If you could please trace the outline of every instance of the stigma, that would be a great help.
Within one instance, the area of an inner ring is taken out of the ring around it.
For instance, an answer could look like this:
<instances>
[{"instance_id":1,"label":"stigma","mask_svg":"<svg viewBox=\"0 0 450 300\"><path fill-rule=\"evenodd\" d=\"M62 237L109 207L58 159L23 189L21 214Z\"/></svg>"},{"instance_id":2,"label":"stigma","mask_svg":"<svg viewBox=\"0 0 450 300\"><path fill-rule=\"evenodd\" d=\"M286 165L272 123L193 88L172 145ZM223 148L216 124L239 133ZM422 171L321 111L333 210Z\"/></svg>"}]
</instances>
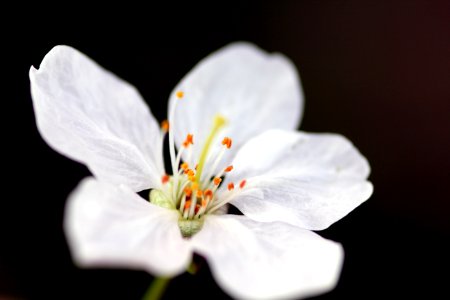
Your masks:
<instances>
[{"instance_id":1,"label":"stigma","mask_svg":"<svg viewBox=\"0 0 450 300\"><path fill-rule=\"evenodd\" d=\"M168 132L169 138L169 149L172 171L171 175L165 174L161 175L161 188L158 193L154 192L150 193L150 201L154 204L175 210L180 214L178 223L182 237L189 237L201 230L205 216L216 213L232 199L235 194L240 192L246 185L245 178L237 184L237 190L233 182L226 182L226 177L235 168L231 165L224 165L222 159L225 153L231 150L233 142L231 137L226 136L220 137L221 131L228 123L225 117L220 115L212 116L212 123L209 134L204 141L195 142L195 133L186 133L186 137L177 150L175 146L173 128L176 123L175 116L175 111L179 101L174 101L169 113L169 119L161 123L162 136L161 147L162 150L164 137ZM177 100L185 99L184 91L178 91L174 94ZM200 147L199 156L191 159L194 147ZM215 146L219 146L220 151L211 156L211 149ZM186 161L182 161L182 157L191 157ZM225 181L226 186L220 188Z\"/></svg>"}]
</instances>

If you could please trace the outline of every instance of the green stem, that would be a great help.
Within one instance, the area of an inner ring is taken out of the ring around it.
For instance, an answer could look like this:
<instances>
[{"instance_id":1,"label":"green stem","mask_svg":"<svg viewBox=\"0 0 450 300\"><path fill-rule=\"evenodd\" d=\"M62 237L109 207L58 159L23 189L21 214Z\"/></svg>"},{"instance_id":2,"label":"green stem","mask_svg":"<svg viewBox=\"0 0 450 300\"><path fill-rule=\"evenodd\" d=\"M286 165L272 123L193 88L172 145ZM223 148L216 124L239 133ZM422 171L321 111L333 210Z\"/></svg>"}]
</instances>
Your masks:
<instances>
[{"instance_id":1,"label":"green stem","mask_svg":"<svg viewBox=\"0 0 450 300\"><path fill-rule=\"evenodd\" d=\"M172 278L164 277L155 277L150 286L143 297L142 300L160 300L169 283L171 279Z\"/></svg>"}]
</instances>

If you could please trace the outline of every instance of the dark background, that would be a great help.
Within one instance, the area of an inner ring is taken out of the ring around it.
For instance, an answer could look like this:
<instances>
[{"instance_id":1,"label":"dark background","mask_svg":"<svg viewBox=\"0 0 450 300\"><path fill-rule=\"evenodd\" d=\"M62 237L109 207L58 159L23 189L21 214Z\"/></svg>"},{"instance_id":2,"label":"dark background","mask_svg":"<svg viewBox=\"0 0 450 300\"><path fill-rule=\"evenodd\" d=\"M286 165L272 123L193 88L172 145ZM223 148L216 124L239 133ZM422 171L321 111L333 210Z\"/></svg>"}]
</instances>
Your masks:
<instances>
[{"instance_id":1,"label":"dark background","mask_svg":"<svg viewBox=\"0 0 450 300\"><path fill-rule=\"evenodd\" d=\"M450 6L448 1L303 1L209 3L203 6L169 4L165 7L108 6L97 12L90 6L75 5L53 9L25 7L15 11L3 11L13 19L2 25L2 94L1 105L3 170L2 193L0 205L0 299L140 299L153 277L143 272L120 270L81 270L73 266L61 227L65 199L81 179L89 174L86 168L59 155L48 147L37 133L29 90L28 70L31 65L38 66L46 53L56 44L68 44L82 51L106 68L135 85L140 91L160 121L166 117L166 100L172 88L195 63L208 54L232 41L247 40L269 51L280 51L293 60L300 73L306 98L302 130L317 132L338 132L348 137L368 159L372 167L371 179L375 188L374 196L348 216L319 234L343 244L347 255L337 289L314 299L406 298L416 296L441 299L449 295L450 175L450 75ZM204 266L197 276L185 274L174 279L166 296L171 298L182 294L189 298L202 294L226 299Z\"/></svg>"}]
</instances>

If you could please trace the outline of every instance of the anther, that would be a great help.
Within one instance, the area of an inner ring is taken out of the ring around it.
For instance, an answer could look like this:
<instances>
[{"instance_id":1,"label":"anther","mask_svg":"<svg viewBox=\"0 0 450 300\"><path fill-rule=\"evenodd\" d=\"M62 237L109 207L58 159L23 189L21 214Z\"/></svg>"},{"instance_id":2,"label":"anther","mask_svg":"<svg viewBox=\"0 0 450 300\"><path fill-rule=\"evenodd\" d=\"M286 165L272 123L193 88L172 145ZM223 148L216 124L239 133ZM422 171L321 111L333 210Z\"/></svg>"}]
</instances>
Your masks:
<instances>
[{"instance_id":1,"label":"anther","mask_svg":"<svg viewBox=\"0 0 450 300\"><path fill-rule=\"evenodd\" d=\"M227 184L229 185L227 186L229 191L233 190L234 188L234 183L230 182L232 183Z\"/></svg>"},{"instance_id":2,"label":"anther","mask_svg":"<svg viewBox=\"0 0 450 300\"><path fill-rule=\"evenodd\" d=\"M193 191L199 190L198 189L198 183L194 182L195 183L192 183L191 187Z\"/></svg>"},{"instance_id":3,"label":"anther","mask_svg":"<svg viewBox=\"0 0 450 300\"><path fill-rule=\"evenodd\" d=\"M182 91L177 91L176 93L176 97L179 99L183 98L184 94L184 92Z\"/></svg>"},{"instance_id":4,"label":"anther","mask_svg":"<svg viewBox=\"0 0 450 300\"><path fill-rule=\"evenodd\" d=\"M186 169L184 172L188 177L195 176L195 172L191 169Z\"/></svg>"},{"instance_id":5,"label":"anther","mask_svg":"<svg viewBox=\"0 0 450 300\"><path fill-rule=\"evenodd\" d=\"M246 184L246 180L242 180L239 185L240 189L243 189L244 188Z\"/></svg>"},{"instance_id":6,"label":"anther","mask_svg":"<svg viewBox=\"0 0 450 300\"><path fill-rule=\"evenodd\" d=\"M222 180L220 177L216 177L215 179L214 177L213 183L214 181L214 185L218 186L220 184Z\"/></svg>"},{"instance_id":7,"label":"anther","mask_svg":"<svg viewBox=\"0 0 450 300\"><path fill-rule=\"evenodd\" d=\"M232 144L232 139L228 137L225 137L222 141L222 145L226 146L229 150L231 148Z\"/></svg>"},{"instance_id":8,"label":"anther","mask_svg":"<svg viewBox=\"0 0 450 300\"><path fill-rule=\"evenodd\" d=\"M169 122L168 120L165 120L161 122L161 128L163 131L164 132L168 132L170 127Z\"/></svg>"},{"instance_id":9,"label":"anther","mask_svg":"<svg viewBox=\"0 0 450 300\"><path fill-rule=\"evenodd\" d=\"M192 189L190 187L186 187L184 190L184 194L185 193L187 197L190 197L192 193Z\"/></svg>"},{"instance_id":10,"label":"anther","mask_svg":"<svg viewBox=\"0 0 450 300\"><path fill-rule=\"evenodd\" d=\"M209 189L207 189L204 193L205 198L210 199L214 198L213 197L213 192Z\"/></svg>"},{"instance_id":11,"label":"anther","mask_svg":"<svg viewBox=\"0 0 450 300\"><path fill-rule=\"evenodd\" d=\"M163 184L166 184L170 179L169 175L166 174L162 176L161 180Z\"/></svg>"},{"instance_id":12,"label":"anther","mask_svg":"<svg viewBox=\"0 0 450 300\"><path fill-rule=\"evenodd\" d=\"M187 148L189 145L193 145L194 144L193 141L193 134L188 134L184 142L183 143L183 147Z\"/></svg>"},{"instance_id":13,"label":"anther","mask_svg":"<svg viewBox=\"0 0 450 300\"><path fill-rule=\"evenodd\" d=\"M180 167L182 170L186 171L189 167L188 163L184 162L183 162Z\"/></svg>"},{"instance_id":14,"label":"anther","mask_svg":"<svg viewBox=\"0 0 450 300\"><path fill-rule=\"evenodd\" d=\"M190 208L191 204L191 200L187 200L185 204L184 209L187 210Z\"/></svg>"},{"instance_id":15,"label":"anther","mask_svg":"<svg viewBox=\"0 0 450 300\"><path fill-rule=\"evenodd\" d=\"M201 198L203 195L203 191L199 189L199 190L196 191L196 194L197 198Z\"/></svg>"},{"instance_id":16,"label":"anther","mask_svg":"<svg viewBox=\"0 0 450 300\"><path fill-rule=\"evenodd\" d=\"M233 170L233 166L232 165L228 166L227 168L225 168L224 172L231 172L229 171Z\"/></svg>"}]
</instances>

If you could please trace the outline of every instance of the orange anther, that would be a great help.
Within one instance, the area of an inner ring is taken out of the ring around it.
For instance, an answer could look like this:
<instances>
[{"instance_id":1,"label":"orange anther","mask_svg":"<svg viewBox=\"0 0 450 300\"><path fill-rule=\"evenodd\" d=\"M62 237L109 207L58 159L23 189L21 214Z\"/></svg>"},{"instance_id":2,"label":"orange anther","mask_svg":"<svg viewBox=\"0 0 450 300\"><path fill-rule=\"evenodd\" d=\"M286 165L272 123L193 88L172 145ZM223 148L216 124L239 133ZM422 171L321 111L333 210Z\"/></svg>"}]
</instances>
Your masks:
<instances>
[{"instance_id":1,"label":"orange anther","mask_svg":"<svg viewBox=\"0 0 450 300\"><path fill-rule=\"evenodd\" d=\"M204 192L205 198L207 198L212 199L213 197L213 192L209 189L208 189Z\"/></svg>"},{"instance_id":2,"label":"orange anther","mask_svg":"<svg viewBox=\"0 0 450 300\"><path fill-rule=\"evenodd\" d=\"M230 182L232 183L227 184L229 185L227 186L229 191L233 190L234 188L234 183Z\"/></svg>"},{"instance_id":3,"label":"orange anther","mask_svg":"<svg viewBox=\"0 0 450 300\"><path fill-rule=\"evenodd\" d=\"M224 171L227 172L231 172L229 171L233 170L233 166L231 165L227 167L227 169L226 167Z\"/></svg>"},{"instance_id":4,"label":"orange anther","mask_svg":"<svg viewBox=\"0 0 450 300\"><path fill-rule=\"evenodd\" d=\"M224 145L229 149L231 148L232 144L232 139L228 137L225 137L222 141L222 145Z\"/></svg>"},{"instance_id":5,"label":"orange anther","mask_svg":"<svg viewBox=\"0 0 450 300\"><path fill-rule=\"evenodd\" d=\"M246 184L246 180L242 180L239 185L240 189L243 189L244 188Z\"/></svg>"},{"instance_id":6,"label":"orange anther","mask_svg":"<svg viewBox=\"0 0 450 300\"><path fill-rule=\"evenodd\" d=\"M198 190L198 185L195 181L194 183L192 183L191 187L193 191Z\"/></svg>"},{"instance_id":7,"label":"orange anther","mask_svg":"<svg viewBox=\"0 0 450 300\"><path fill-rule=\"evenodd\" d=\"M203 195L203 191L199 189L198 191L197 189L196 196L197 198L201 198Z\"/></svg>"},{"instance_id":8,"label":"orange anther","mask_svg":"<svg viewBox=\"0 0 450 300\"><path fill-rule=\"evenodd\" d=\"M190 187L186 187L184 190L184 194L185 193L187 197L190 197L192 193L192 189Z\"/></svg>"},{"instance_id":9,"label":"orange anther","mask_svg":"<svg viewBox=\"0 0 450 300\"><path fill-rule=\"evenodd\" d=\"M198 203L195 208L195 214L197 214L200 209L200 207L201 207Z\"/></svg>"},{"instance_id":10,"label":"orange anther","mask_svg":"<svg viewBox=\"0 0 450 300\"><path fill-rule=\"evenodd\" d=\"M191 204L191 200L189 200L185 202L184 208L185 210L189 209Z\"/></svg>"},{"instance_id":11,"label":"orange anther","mask_svg":"<svg viewBox=\"0 0 450 300\"><path fill-rule=\"evenodd\" d=\"M162 176L161 180L163 184L165 184L170 180L170 176L169 176L166 174Z\"/></svg>"},{"instance_id":12,"label":"orange anther","mask_svg":"<svg viewBox=\"0 0 450 300\"><path fill-rule=\"evenodd\" d=\"M176 93L176 97L179 99L183 98L184 94L184 92L182 91L177 91Z\"/></svg>"},{"instance_id":13,"label":"orange anther","mask_svg":"<svg viewBox=\"0 0 450 300\"><path fill-rule=\"evenodd\" d=\"M195 172L191 169L186 169L184 172L188 177L195 176Z\"/></svg>"},{"instance_id":14,"label":"orange anther","mask_svg":"<svg viewBox=\"0 0 450 300\"><path fill-rule=\"evenodd\" d=\"M168 132L170 127L169 122L168 120L165 120L161 122L161 127L164 132Z\"/></svg>"},{"instance_id":15,"label":"orange anther","mask_svg":"<svg viewBox=\"0 0 450 300\"><path fill-rule=\"evenodd\" d=\"M215 177L213 181L216 186L217 186L221 183L222 179L218 177Z\"/></svg>"},{"instance_id":16,"label":"orange anther","mask_svg":"<svg viewBox=\"0 0 450 300\"><path fill-rule=\"evenodd\" d=\"M193 141L193 134L188 134L184 142L183 143L183 147L187 148L189 145L193 145L194 144Z\"/></svg>"},{"instance_id":17,"label":"orange anther","mask_svg":"<svg viewBox=\"0 0 450 300\"><path fill-rule=\"evenodd\" d=\"M193 141L193 134L188 134L186 139L190 144L194 144Z\"/></svg>"},{"instance_id":18,"label":"orange anther","mask_svg":"<svg viewBox=\"0 0 450 300\"><path fill-rule=\"evenodd\" d=\"M195 182L196 180L195 175L191 176L188 176L188 180L192 182Z\"/></svg>"},{"instance_id":19,"label":"orange anther","mask_svg":"<svg viewBox=\"0 0 450 300\"><path fill-rule=\"evenodd\" d=\"M182 170L186 171L189 167L188 163L184 162L183 162L180 167L181 167Z\"/></svg>"}]
</instances>

